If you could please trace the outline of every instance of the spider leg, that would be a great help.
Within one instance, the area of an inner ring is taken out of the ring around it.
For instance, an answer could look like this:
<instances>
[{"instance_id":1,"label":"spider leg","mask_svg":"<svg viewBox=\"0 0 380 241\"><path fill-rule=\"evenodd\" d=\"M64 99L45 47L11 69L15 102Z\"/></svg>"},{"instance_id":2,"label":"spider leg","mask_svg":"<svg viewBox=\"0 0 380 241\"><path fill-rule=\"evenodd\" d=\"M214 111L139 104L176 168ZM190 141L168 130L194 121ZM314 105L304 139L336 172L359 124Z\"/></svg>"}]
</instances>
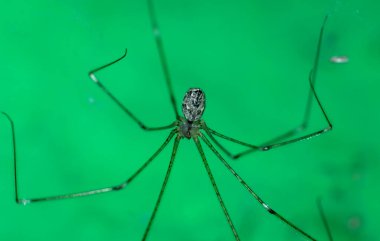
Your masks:
<instances>
[{"instance_id":1,"label":"spider leg","mask_svg":"<svg viewBox=\"0 0 380 241\"><path fill-rule=\"evenodd\" d=\"M317 199L317 204L319 212L323 222L323 224L327 233L329 240L329 241L333 241L333 239L331 231L327 221L327 219L322 206L322 202L320 197L318 198Z\"/></svg>"},{"instance_id":2,"label":"spider leg","mask_svg":"<svg viewBox=\"0 0 380 241\"><path fill-rule=\"evenodd\" d=\"M159 26L157 20L152 0L147 0L149 15L151 23L151 25L155 39L156 45L158 50L159 56L167 86L170 96L171 103L175 113L176 119L179 119L179 114L177 109L176 98L175 100L172 84L171 78L167 62L167 60L163 45L162 39Z\"/></svg>"},{"instance_id":3,"label":"spider leg","mask_svg":"<svg viewBox=\"0 0 380 241\"><path fill-rule=\"evenodd\" d=\"M9 122L11 127L12 140L13 156L14 177L15 191L15 200L18 204L19 202L18 190L17 173L17 156L16 145L16 141L15 132L14 123L10 116L6 113L4 112L0 112L3 116L4 115Z\"/></svg>"},{"instance_id":4,"label":"spider leg","mask_svg":"<svg viewBox=\"0 0 380 241\"><path fill-rule=\"evenodd\" d=\"M222 148L221 144L211 135L215 135L227 140L249 147L250 147L250 150L244 151L235 155L230 154L230 156L235 157L235 159L239 157L255 151L267 151L279 147L284 146L301 141L310 139L318 136L332 130L332 125L327 115L315 90L314 85L318 68L320 54L325 25L328 19L328 15L326 15L320 31L315 59L313 67L310 72L309 77L310 93L308 99L306 110L304 117L304 122L300 125L301 129L304 129L307 125L309 120L312 98L313 96L316 101L319 107L328 125L328 126L320 130L295 138L288 140L282 141L275 137L273 142L267 143L261 146L249 144L230 137L224 135L216 131L209 128L204 124L202 128L203 128L213 141L225 152L227 151L224 147ZM294 134L298 133L297 128L280 136L280 138L288 138Z\"/></svg>"},{"instance_id":5,"label":"spider leg","mask_svg":"<svg viewBox=\"0 0 380 241\"><path fill-rule=\"evenodd\" d=\"M239 159L239 158L248 154L259 150L259 148L258 147L250 148L244 151L234 154L222 145L207 128L206 133L215 144L228 156L233 159ZM269 141L266 142L262 145L266 145L269 143L271 143L283 140L295 135L302 130L300 128L303 126L300 126L284 133L284 134L278 136Z\"/></svg>"},{"instance_id":6,"label":"spider leg","mask_svg":"<svg viewBox=\"0 0 380 241\"><path fill-rule=\"evenodd\" d=\"M235 154L234 154L225 147L215 138L213 134L211 134L208 128L205 124L202 125L204 125L202 129L204 129L206 133L209 137L220 149L221 150L228 156L233 159L237 159L241 157L242 155L241 153ZM248 149L248 151L254 150L255 151L258 149L256 148L251 148L253 149Z\"/></svg>"},{"instance_id":7,"label":"spider leg","mask_svg":"<svg viewBox=\"0 0 380 241\"><path fill-rule=\"evenodd\" d=\"M154 209L147 226L145 230L144 235L142 239L142 241L145 241L148 236L150 229L155 217L158 210L160 204L170 176L173 165L177 151L179 143L181 139L181 138L178 134L177 136L174 143L173 150L171 155L171 159L168 167L164 181L161 188L160 193L156 202Z\"/></svg>"},{"instance_id":8,"label":"spider leg","mask_svg":"<svg viewBox=\"0 0 380 241\"><path fill-rule=\"evenodd\" d=\"M114 186L97 189L81 192L54 196L37 198L20 199L19 197L17 171L17 160L16 143L14 123L10 116L4 112L0 112L0 113L4 115L10 123L11 127L12 135L13 157L14 171L15 195L15 199L18 204L26 205L31 203L47 201L75 198L80 197L103 193L120 190L124 188L136 178L155 158L167 145L173 137L176 132L176 130L171 131L171 132L165 141L153 155L136 171L127 180L120 184Z\"/></svg>"},{"instance_id":9,"label":"spider leg","mask_svg":"<svg viewBox=\"0 0 380 241\"><path fill-rule=\"evenodd\" d=\"M233 233L236 241L239 241L240 239L231 219L226 207L224 203L220 193L218 189L217 185L213 176L210 168L208 164L202 147L198 139L198 137L195 137L193 138L195 142L199 152L201 156L207 172L213 187L218 199L221 206L223 210L224 214Z\"/></svg>"},{"instance_id":10,"label":"spider leg","mask_svg":"<svg viewBox=\"0 0 380 241\"><path fill-rule=\"evenodd\" d=\"M274 210L257 195L253 190L234 170L224 159L220 154L213 146L210 142L204 135L200 133L201 138L206 144L214 153L227 168L236 178L245 188L269 213L275 216L289 226L310 240L311 240L315 241L316 239L311 236L301 229L289 221Z\"/></svg>"},{"instance_id":11,"label":"spider leg","mask_svg":"<svg viewBox=\"0 0 380 241\"><path fill-rule=\"evenodd\" d=\"M206 124L203 125L206 127L202 128L206 131L206 133L213 142L228 156L233 159L237 159L241 157L251 153L260 150L259 146L254 146L253 148L250 144L250 148L244 151L234 154L231 152L220 143L214 136L206 125ZM305 127L302 123L301 125L282 134L262 144L262 146L268 145L270 143L277 142L291 137L304 130Z\"/></svg>"},{"instance_id":12,"label":"spider leg","mask_svg":"<svg viewBox=\"0 0 380 241\"><path fill-rule=\"evenodd\" d=\"M311 108L313 101L313 92L310 88L309 93L307 100L307 103L305 109L303 120L297 127L293 128L288 131L281 134L273 138L268 141L264 142L261 146L265 146L271 144L269 143L273 143L285 140L300 133L305 130L308 126L310 118ZM206 133L215 144L227 155L231 158L233 159L237 159L241 157L256 151L259 149L257 148L251 148L241 152L234 154L231 152L220 143L208 129L206 125L205 131L206 129ZM314 84L315 83L315 79L314 78L313 83Z\"/></svg>"},{"instance_id":13,"label":"spider leg","mask_svg":"<svg viewBox=\"0 0 380 241\"><path fill-rule=\"evenodd\" d=\"M108 67L120 61L126 57L127 53L127 49L126 49L124 55L119 58L109 63L95 69L89 72L89 76L96 85L107 95L128 115L131 118L144 130L149 131L154 131L159 130L168 129L175 126L176 124L175 122L171 124L165 126L159 127L149 127L147 126L139 119L123 104L121 102L118 98L113 95L103 83L99 81L99 80L95 75L95 73Z\"/></svg>"}]
</instances>

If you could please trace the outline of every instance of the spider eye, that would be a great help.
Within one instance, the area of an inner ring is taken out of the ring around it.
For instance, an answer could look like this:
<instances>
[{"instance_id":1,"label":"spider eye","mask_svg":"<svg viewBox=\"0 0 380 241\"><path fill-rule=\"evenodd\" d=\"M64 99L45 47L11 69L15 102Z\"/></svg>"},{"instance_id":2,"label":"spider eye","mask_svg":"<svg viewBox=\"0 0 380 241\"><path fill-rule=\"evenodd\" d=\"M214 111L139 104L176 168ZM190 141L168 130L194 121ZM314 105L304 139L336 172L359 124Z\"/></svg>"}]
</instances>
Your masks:
<instances>
[{"instance_id":1,"label":"spider eye","mask_svg":"<svg viewBox=\"0 0 380 241\"><path fill-rule=\"evenodd\" d=\"M183 100L182 105L182 111L186 119L191 122L199 120L203 114L205 107L205 95L203 91L201 89L197 88L190 88L186 93Z\"/></svg>"}]
</instances>

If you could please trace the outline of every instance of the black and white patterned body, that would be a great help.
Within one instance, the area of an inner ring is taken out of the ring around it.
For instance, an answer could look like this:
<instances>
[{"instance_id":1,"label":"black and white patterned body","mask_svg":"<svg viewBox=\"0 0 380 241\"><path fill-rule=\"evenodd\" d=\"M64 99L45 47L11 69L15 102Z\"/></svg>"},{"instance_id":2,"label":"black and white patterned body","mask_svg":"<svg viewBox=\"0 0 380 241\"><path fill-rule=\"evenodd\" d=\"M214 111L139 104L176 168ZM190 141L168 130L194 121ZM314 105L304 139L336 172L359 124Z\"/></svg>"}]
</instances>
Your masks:
<instances>
[{"instance_id":1,"label":"black and white patterned body","mask_svg":"<svg viewBox=\"0 0 380 241\"><path fill-rule=\"evenodd\" d=\"M186 119L180 119L179 131L180 135L189 139L197 135L199 131L200 123L201 118L205 109L205 95L203 91L198 88L190 88L186 93L183 100L182 105L182 111Z\"/></svg>"}]
</instances>

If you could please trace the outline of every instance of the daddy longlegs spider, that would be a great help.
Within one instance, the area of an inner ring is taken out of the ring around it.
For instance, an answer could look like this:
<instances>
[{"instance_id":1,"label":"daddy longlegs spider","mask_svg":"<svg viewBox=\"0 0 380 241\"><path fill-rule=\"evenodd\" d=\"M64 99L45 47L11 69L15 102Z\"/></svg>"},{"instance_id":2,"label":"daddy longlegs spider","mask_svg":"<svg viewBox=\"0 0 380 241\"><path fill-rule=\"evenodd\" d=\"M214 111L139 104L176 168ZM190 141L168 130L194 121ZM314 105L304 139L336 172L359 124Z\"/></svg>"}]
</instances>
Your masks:
<instances>
[{"instance_id":1,"label":"daddy longlegs spider","mask_svg":"<svg viewBox=\"0 0 380 241\"><path fill-rule=\"evenodd\" d=\"M148 127L138 118L116 97L99 81L95 74L99 71L109 67L125 58L127 54L127 49L121 57L112 62L95 69L89 73L91 80L107 95L131 118L145 131L155 131L169 129L173 128L164 142L144 164L139 168L125 181L118 185L83 192L47 197L23 199L19 198L17 178L17 162L16 143L14 123L10 116L6 112L1 112L10 122L12 133L15 191L16 203L25 205L33 203L87 196L121 190L127 187L162 151L174 137L174 143L168 168L157 200L142 239L143 241L147 239L152 224L155 218L168 182L175 159L177 149L181 140L185 138L194 140L212 185L222 209L236 241L240 240L238 233L228 212L205 156L201 141L208 147L231 173L258 202L271 214L298 232L309 240L317 240L278 213L265 202L260 197L229 164L213 145L212 142L218 146L225 154L233 159L237 159L243 156L256 151L268 151L273 149L316 137L329 131L332 129L332 125L320 101L314 88L317 73L321 47L325 25L329 16L326 16L321 27L319 36L314 64L309 75L309 81L310 89L303 122L299 126L276 137L262 145L255 145L244 142L225 135L208 127L202 117L205 107L205 93L199 88L190 88L185 95L182 104L182 110L184 117L180 116L177 109L176 99L174 97L171 79L159 29L154 10L152 0L148 0L148 8L152 27L167 87L169 91L171 104L175 113L176 119L173 123L159 127ZM309 123L310 110L313 99L315 99L327 123L327 127L317 131L295 138L289 139L305 129ZM249 148L245 151L235 154L233 154L229 151L219 142L215 138L215 136ZM318 198L318 208L330 241L332 241L332 237L324 214L322 209L320 200Z\"/></svg>"}]
</instances>

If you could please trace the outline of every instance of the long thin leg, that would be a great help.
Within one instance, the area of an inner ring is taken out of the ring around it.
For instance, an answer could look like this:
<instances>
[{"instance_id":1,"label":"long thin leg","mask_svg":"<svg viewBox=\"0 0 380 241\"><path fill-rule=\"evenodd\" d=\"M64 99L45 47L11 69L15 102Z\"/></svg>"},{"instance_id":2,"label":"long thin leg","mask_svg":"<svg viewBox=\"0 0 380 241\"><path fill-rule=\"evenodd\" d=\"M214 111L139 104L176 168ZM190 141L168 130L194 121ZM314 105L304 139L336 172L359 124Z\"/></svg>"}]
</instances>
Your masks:
<instances>
[{"instance_id":1,"label":"long thin leg","mask_svg":"<svg viewBox=\"0 0 380 241\"><path fill-rule=\"evenodd\" d=\"M331 231L327 221L327 219L323 209L322 204L321 198L317 198L317 203L318 209L324 225L326 231L329 239L329 241L333 241L333 239Z\"/></svg>"},{"instance_id":2,"label":"long thin leg","mask_svg":"<svg viewBox=\"0 0 380 241\"><path fill-rule=\"evenodd\" d=\"M171 131L171 132L165 141L153 155L136 171L127 180L120 184L115 186L108 187L81 192L61 195L47 197L37 198L20 199L19 196L18 189L17 166L17 156L16 147L15 130L13 121L7 113L1 112L8 120L10 122L12 134L13 156L14 170L15 192L15 198L17 203L25 205L32 203L39 202L56 200L74 198L86 196L103 193L120 190L124 188L129 184L149 165L155 158L167 145L173 137L176 132L176 130Z\"/></svg>"},{"instance_id":3,"label":"long thin leg","mask_svg":"<svg viewBox=\"0 0 380 241\"><path fill-rule=\"evenodd\" d=\"M211 132L211 130L207 127L206 123L203 123L203 125L202 129L206 131L206 133L215 144L228 156L233 159L237 159L250 153L255 151L259 151L260 150L260 146L256 146L248 144L243 142L237 141L232 141L238 143L242 145L250 147L248 150L243 151L236 154L233 154L218 141ZM279 136L274 138L274 139L267 142L266 143L271 143L275 141L282 140L288 136L293 135L293 131L289 131ZM227 137L223 138L226 139ZM265 143L263 144L266 145Z\"/></svg>"},{"instance_id":4,"label":"long thin leg","mask_svg":"<svg viewBox=\"0 0 380 241\"><path fill-rule=\"evenodd\" d=\"M236 178L247 190L269 213L275 216L288 225L304 236L310 240L315 240L313 241L317 240L311 236L295 225L279 214L271 208L270 209L269 205L264 202L253 190L233 169L224 159L220 154L212 145L208 139L202 134L200 132L200 136L202 139L207 145L214 153L227 168Z\"/></svg>"},{"instance_id":5,"label":"long thin leg","mask_svg":"<svg viewBox=\"0 0 380 241\"><path fill-rule=\"evenodd\" d=\"M217 185L213 176L210 168L208 164L202 147L197 137L195 137L193 138L195 142L199 152L201 156L207 172L213 187L218 199L226 218L231 229L234 235L236 241L239 241L240 239L231 219L226 207L224 203L220 193L218 189Z\"/></svg>"},{"instance_id":6,"label":"long thin leg","mask_svg":"<svg viewBox=\"0 0 380 241\"><path fill-rule=\"evenodd\" d=\"M14 123L10 116L6 113L4 112L0 112L2 114L6 117L10 124L11 128L12 140L13 158L14 177L15 191L15 200L18 204L19 202L18 190L17 173L17 160L16 141L15 132Z\"/></svg>"},{"instance_id":7,"label":"long thin leg","mask_svg":"<svg viewBox=\"0 0 380 241\"><path fill-rule=\"evenodd\" d=\"M205 125L203 125L203 129L205 129L207 133L214 142L220 147L222 146L211 136L214 135L218 136L222 138L245 146L250 147L250 150L231 156L235 156L239 157L258 150L260 151L264 151L294 143L301 141L310 139L318 136L332 130L332 125L325 111L315 90L314 85L316 80L316 76L318 69L320 53L321 49L321 45L323 37L325 25L328 18L328 14L325 18L321 28L317 46L317 50L313 67L309 75L309 82L311 94L309 94L306 110L304 117L304 121L308 121L310 114L310 110L311 100L313 96L316 100L318 105L323 114L328 126L318 131L296 138L289 140L266 144L261 146L249 144L235 139L224 135L216 131L209 128ZM298 132L296 131L291 131L284 134L281 138L288 137ZM302 128L306 127L307 123L304 122L301 126ZM226 148L220 148L225 152L226 152Z\"/></svg>"},{"instance_id":8,"label":"long thin leg","mask_svg":"<svg viewBox=\"0 0 380 241\"><path fill-rule=\"evenodd\" d=\"M261 146L266 146L271 144L269 143L274 143L282 141L292 137L303 131L308 127L310 118L312 104L314 95L313 94L313 90L310 88L304 113L303 120L300 125L296 126L298 127L293 128L286 132L273 138L268 141L264 142ZM215 138L211 132L206 127L206 132L207 134L214 143L226 154L231 158L233 159L237 159L250 153L254 152L258 150L257 148L251 148L247 150L240 152L236 154L233 154L228 150L216 139ZM316 61L318 61L319 56L320 42L318 45L318 55ZM314 77L311 81L313 86L315 83L315 78Z\"/></svg>"},{"instance_id":9,"label":"long thin leg","mask_svg":"<svg viewBox=\"0 0 380 241\"><path fill-rule=\"evenodd\" d=\"M206 133L215 144L227 155L231 158L233 159L237 159L248 154L260 150L259 146L257 146L253 147L241 152L234 154L231 152L220 143L209 130L206 125L204 124L206 128L203 129L207 132ZM265 142L260 146L262 146L269 145L267 144L272 143L284 140L291 137L304 130L305 126L304 124L299 125L301 126L292 129L278 136L277 136L270 140Z\"/></svg>"},{"instance_id":10,"label":"long thin leg","mask_svg":"<svg viewBox=\"0 0 380 241\"><path fill-rule=\"evenodd\" d=\"M155 205L154 209L147 226L143 237L141 241L145 241L148 236L150 229L155 217L157 212L166 187L168 182L173 165L177 151L179 143L181 139L179 135L177 135L177 136L174 143L173 150L171 155L171 159L168 167L164 181L162 185L161 190Z\"/></svg>"},{"instance_id":11,"label":"long thin leg","mask_svg":"<svg viewBox=\"0 0 380 241\"><path fill-rule=\"evenodd\" d=\"M92 190L84 192L75 193L71 194L61 195L49 197L40 198L26 199L19 200L18 203L25 204L23 205L36 202L56 200L72 198L87 196L97 194L109 192L114 191L118 191L123 189L135 179L142 171L146 169L149 164L158 156L167 145L173 137L177 130L173 130L169 135L165 141L153 155L138 169L125 181L118 185L113 186L99 189Z\"/></svg>"},{"instance_id":12,"label":"long thin leg","mask_svg":"<svg viewBox=\"0 0 380 241\"><path fill-rule=\"evenodd\" d=\"M167 87L170 95L170 98L175 114L177 121L179 118L179 114L177 109L176 100L174 96L173 88L172 87L172 83L166 57L164 49L160 31L155 12L154 7L152 0L147 0L149 14L152 28L156 43L157 48L159 53L160 60L164 74L164 75L166 82Z\"/></svg>"},{"instance_id":13,"label":"long thin leg","mask_svg":"<svg viewBox=\"0 0 380 241\"><path fill-rule=\"evenodd\" d=\"M149 127L147 126L138 119L126 106L122 104L120 100L113 95L105 86L105 85L101 83L95 75L95 73L108 67L120 61L126 57L127 53L127 49L126 48L124 55L119 58L109 63L95 69L89 72L89 76L98 87L116 103L121 109L139 125L143 130L150 131L154 131L159 130L168 129L175 126L176 122L173 123L165 126L159 127Z\"/></svg>"}]
</instances>

